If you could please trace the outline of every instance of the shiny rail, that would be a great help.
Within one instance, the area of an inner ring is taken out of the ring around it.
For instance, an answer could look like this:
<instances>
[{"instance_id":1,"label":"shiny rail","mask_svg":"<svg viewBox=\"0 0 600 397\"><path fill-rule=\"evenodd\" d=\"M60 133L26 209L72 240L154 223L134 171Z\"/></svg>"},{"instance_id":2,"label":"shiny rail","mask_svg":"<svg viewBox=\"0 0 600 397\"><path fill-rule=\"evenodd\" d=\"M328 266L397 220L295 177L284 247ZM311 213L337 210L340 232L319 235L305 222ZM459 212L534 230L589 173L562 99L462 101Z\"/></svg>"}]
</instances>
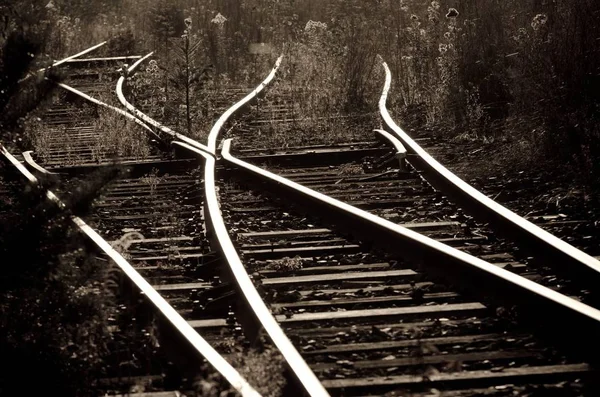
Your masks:
<instances>
[{"instance_id":1,"label":"shiny rail","mask_svg":"<svg viewBox=\"0 0 600 397\"><path fill-rule=\"evenodd\" d=\"M249 320L256 336L263 329L281 353L292 372L307 394L311 396L328 396L327 392L307 364L281 329L270 311L264 303L240 260L228 234L220 212L216 191L215 171L216 163L215 156L217 140L226 123L246 109L248 105L256 99L274 79L284 56L280 56L277 60L275 66L264 80L256 88L221 115L211 130L207 146L178 133L159 123L134 107L124 96L123 89L126 79L122 75L117 84L117 94L121 103L134 115L173 138L172 145L188 151L204 160L205 214L206 230L210 231L212 245L223 254L229 267L231 276L246 305L255 316ZM127 70L127 75L134 73L141 63L153 54L148 54L133 65Z\"/></svg>"},{"instance_id":2,"label":"shiny rail","mask_svg":"<svg viewBox=\"0 0 600 397\"><path fill-rule=\"evenodd\" d=\"M310 208L311 212L347 231L362 241L371 242L388 250L412 259L421 265L427 272L444 279L469 294L482 298L491 298L499 302L512 304L526 309L533 326L545 325L545 331L556 339L576 348L591 361L597 361L600 348L596 342L597 334L600 330L600 311L594 308L523 277L387 220L379 217L262 169L237 158L230 154L231 139L223 143L222 156L227 165L233 168L238 178L258 183L280 196L288 197L290 201L303 204L303 208ZM556 327L557 318L568 323L569 327Z\"/></svg>"},{"instance_id":3,"label":"shiny rail","mask_svg":"<svg viewBox=\"0 0 600 397\"><path fill-rule=\"evenodd\" d=\"M124 61L138 60L142 57L138 55L128 56L106 57L86 58L82 58L70 59L65 62L71 64L90 63L97 62L105 62Z\"/></svg>"},{"instance_id":4,"label":"shiny rail","mask_svg":"<svg viewBox=\"0 0 600 397\"><path fill-rule=\"evenodd\" d=\"M242 295L249 306L253 308L256 318L255 332L260 332L261 328L265 330L288 364L294 375L305 388L307 394L313 396L328 396L327 392L285 335L265 305L240 261L225 228L224 222L221 217L216 195L214 176L215 164L214 151L192 139L180 134L157 122L137 109L127 101L123 93L123 86L126 78L122 75L118 82L116 91L120 101L131 113L126 113L128 118L134 117L147 130L153 131L153 127L172 138L172 146L182 148L204 159L205 165L205 206L206 230L210 230L212 236L216 237L212 243L224 253L230 264L236 261L246 277L245 281L238 271L234 278L241 283ZM276 66L266 79L250 94L234 105L234 111L228 111L220 118L213 130L213 135L218 134L225 122L230 119L234 112L238 112L258 95L274 77L282 58L277 61ZM123 115L123 111L101 102L73 88L63 84L62 87L100 105L116 110ZM148 54L140 59L128 69L127 74L133 73L140 64L152 54Z\"/></svg>"},{"instance_id":5,"label":"shiny rail","mask_svg":"<svg viewBox=\"0 0 600 397\"><path fill-rule=\"evenodd\" d=\"M205 159L204 179L205 193L204 212L208 228L211 232L212 237L211 242L217 250L223 253L229 274L237 291L243 299L244 306L255 316L248 321L255 323L251 325L256 336L263 329L283 356L288 366L307 395L314 396L328 396L328 393L280 327L258 292L240 259L227 231L224 221L221 214L217 198L215 174L216 162L215 156L209 154L186 142L175 142L175 145L188 150ZM226 123L245 109L262 93L274 78L280 66L283 56L279 56L273 69L257 88L222 114L211 130L208 140L208 147L210 152L215 153L218 139Z\"/></svg>"},{"instance_id":6,"label":"shiny rail","mask_svg":"<svg viewBox=\"0 0 600 397\"><path fill-rule=\"evenodd\" d=\"M42 68L37 71L38 73L43 72L54 67L60 66L61 64L70 62L74 61L82 56L99 48L105 45L108 41L105 41L98 44L88 48L78 53L65 58L54 62L50 67ZM28 73L25 77L19 80L19 84L23 82L34 76L34 74Z\"/></svg>"},{"instance_id":7,"label":"shiny rail","mask_svg":"<svg viewBox=\"0 0 600 397\"><path fill-rule=\"evenodd\" d=\"M121 76L118 80L116 87L116 92L120 102L127 110L137 118L160 131L171 138L171 140L178 140L198 148L206 153L211 154L215 152L211 150L206 146L186 136L176 132L168 127L160 123L139 110L126 99L123 90L126 80L125 76ZM134 64L130 66L126 72L128 76L134 73L141 64L144 61L152 56L154 52L152 52L137 60Z\"/></svg>"},{"instance_id":8,"label":"shiny rail","mask_svg":"<svg viewBox=\"0 0 600 397\"><path fill-rule=\"evenodd\" d=\"M395 150L395 156L398 161L399 170L402 172L406 172L407 170L406 160L407 156L407 151L400 141L391 134L384 130L376 129L373 132L377 133L381 140L385 140L393 146Z\"/></svg>"},{"instance_id":9,"label":"shiny rail","mask_svg":"<svg viewBox=\"0 0 600 397\"><path fill-rule=\"evenodd\" d=\"M177 330L196 352L206 359L214 369L220 373L242 396L260 396L239 373L216 351L193 328L137 271L129 262L125 259L105 240L80 218L76 216L70 216L71 220L78 229L84 235L112 260L138 289L148 299L158 312ZM0 144L0 154L21 173L28 183L34 186L39 186L39 180L32 174L13 156ZM47 199L56 205L62 210L66 210L66 205L51 191L47 189L46 194ZM42 167L38 165L36 169Z\"/></svg>"},{"instance_id":10,"label":"shiny rail","mask_svg":"<svg viewBox=\"0 0 600 397\"><path fill-rule=\"evenodd\" d=\"M556 271L568 277L576 277L581 281L595 288L600 282L600 261L585 253L530 222L489 198L462 180L438 162L422 148L404 131L393 120L386 106L388 95L391 87L392 77L388 66L384 61L383 65L386 75L384 87L379 103L380 113L387 130L394 135L406 146L408 151L416 156L410 159L411 163L426 174L428 181L435 187L442 191L458 203L467 211L484 223L488 223L509 238L520 244L523 248L533 252L544 259L544 265L549 265Z\"/></svg>"},{"instance_id":11,"label":"shiny rail","mask_svg":"<svg viewBox=\"0 0 600 397\"><path fill-rule=\"evenodd\" d=\"M153 139L160 140L160 138L147 124L135 117L129 113L121 109L106 103L90 96L70 86L63 83L58 83L58 86L87 100L99 106L109 109L134 122L143 128L146 133Z\"/></svg>"},{"instance_id":12,"label":"shiny rail","mask_svg":"<svg viewBox=\"0 0 600 397\"><path fill-rule=\"evenodd\" d=\"M56 173L50 172L48 171L44 168L38 165L34 160L32 155L33 151L26 151L22 153L24 160L27 164L37 172L44 175L57 175Z\"/></svg>"},{"instance_id":13,"label":"shiny rail","mask_svg":"<svg viewBox=\"0 0 600 397\"><path fill-rule=\"evenodd\" d=\"M263 93L265 89L274 79L283 59L283 54L277 60L274 67L265 79L251 92L232 106L224 113L219 118L212 128L208 138L208 147L211 152L215 153L217 146L217 141L224 128L226 123L230 121L234 116L240 114L247 109L247 107Z\"/></svg>"},{"instance_id":14,"label":"shiny rail","mask_svg":"<svg viewBox=\"0 0 600 397\"><path fill-rule=\"evenodd\" d=\"M79 217L72 215L70 218L76 228L112 260L123 272L128 278L156 309L167 322L171 326L178 332L189 345L191 352L195 352L205 359L241 396L256 397L261 395L215 350L209 344L144 278L144 277L105 240ZM40 186L40 181L0 143L0 154L7 163L16 169L28 184L36 187ZM155 134L148 126L123 110L107 104L64 84L58 83L61 87L78 95L98 105L110 109L135 122L144 128L147 133ZM55 194L50 190L45 190L45 197L63 211L67 209L65 203ZM43 175L52 174L33 161L30 153L25 152L24 156L30 166L37 172ZM101 46L97 45L87 50L65 59L72 60Z\"/></svg>"}]
</instances>

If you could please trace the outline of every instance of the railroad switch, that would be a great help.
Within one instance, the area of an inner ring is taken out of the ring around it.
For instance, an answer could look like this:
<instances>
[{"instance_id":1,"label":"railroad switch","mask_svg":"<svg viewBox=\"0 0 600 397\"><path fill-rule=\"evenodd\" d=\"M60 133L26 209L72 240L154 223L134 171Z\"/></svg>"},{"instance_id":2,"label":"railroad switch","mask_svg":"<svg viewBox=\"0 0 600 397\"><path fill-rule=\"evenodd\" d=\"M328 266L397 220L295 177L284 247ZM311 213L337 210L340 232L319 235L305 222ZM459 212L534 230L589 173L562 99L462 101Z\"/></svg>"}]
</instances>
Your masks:
<instances>
[{"instance_id":1,"label":"railroad switch","mask_svg":"<svg viewBox=\"0 0 600 397\"><path fill-rule=\"evenodd\" d=\"M395 157L398 161L399 172L401 173L405 173L409 172L408 166L406 160L407 157L406 152L396 152Z\"/></svg>"}]
</instances>

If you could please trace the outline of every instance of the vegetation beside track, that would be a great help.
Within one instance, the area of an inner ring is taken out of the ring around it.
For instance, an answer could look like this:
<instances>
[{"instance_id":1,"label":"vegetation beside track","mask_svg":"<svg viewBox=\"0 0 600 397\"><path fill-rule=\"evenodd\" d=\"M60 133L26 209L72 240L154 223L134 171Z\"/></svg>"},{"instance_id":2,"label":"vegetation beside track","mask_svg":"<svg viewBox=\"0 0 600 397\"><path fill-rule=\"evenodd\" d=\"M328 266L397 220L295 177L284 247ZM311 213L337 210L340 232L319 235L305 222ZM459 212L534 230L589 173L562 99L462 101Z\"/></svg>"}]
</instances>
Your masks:
<instances>
[{"instance_id":1,"label":"vegetation beside track","mask_svg":"<svg viewBox=\"0 0 600 397\"><path fill-rule=\"evenodd\" d=\"M285 48L288 58L282 70L282 88L291 91L299 122L288 130L264 132L275 141L294 145L301 134L304 142L316 142L331 134L342 140L349 135L337 132L349 130L354 137L352 125L341 127L336 119L328 123L318 117L363 113L372 114L371 120L377 123L376 106L382 83L380 60L387 60L395 76L390 106L402 125L417 134L426 130L442 137L477 142L489 142L506 148L503 166L519 163L523 169L542 160L571 166L585 183L598 183L598 91L600 51L597 46L599 5L594 1L504 1L474 2L459 0L414 1L337 1L245 0L239 2L180 0L170 2L118 0L90 4L76 0L18 1L1 7L8 17L5 31L26 20L29 29L46 37L41 51L57 57L70 54L106 39L113 38L104 51L155 51L156 62L151 81L155 91L149 104L170 123L204 138L212 122L211 106L217 92L226 85L251 86L270 68L277 54ZM263 42L268 46L259 48L252 44ZM41 56L36 61L42 63L49 58Z\"/></svg>"},{"instance_id":2,"label":"vegetation beside track","mask_svg":"<svg viewBox=\"0 0 600 397\"><path fill-rule=\"evenodd\" d=\"M449 0L421 3L409 0L399 3L387 1L307 2L303 7L293 6L291 1L243 0L234 5L215 0L206 2L183 0L167 4L153 0L103 2L93 6L80 1L14 2L1 8L9 11L0 43L9 43L20 18L27 17L27 30L47 37L39 54L68 55L110 37L116 37L106 49L126 52L157 50L156 73L147 85L157 90L148 105L170 123L203 139L217 110L212 103L224 85L251 85L262 77L285 42L291 41L278 90L290 92L298 114L290 129L282 129L274 122L265 128L266 143L276 146L283 144L329 143L370 134L368 126L377 121L376 105L382 81L378 62L386 59L394 72L395 85L390 105L400 124L417 134L423 131L452 140L458 145L475 142L502 147L497 167L528 167L543 160L547 167L570 165L574 178L591 185L598 182L598 61L598 5L589 0L579 2L495 1L484 3ZM366 127L353 125L341 127L339 121L320 117L367 114ZM247 52L249 43L269 42L276 51L262 55ZM35 57L33 69L49 62L50 57L43 55ZM81 276L67 273L62 279L72 286ZM201 50L192 55L189 49L191 37ZM200 77L180 74L181 69L195 69ZM10 118L3 112L4 128L19 118Z\"/></svg>"},{"instance_id":3,"label":"vegetation beside track","mask_svg":"<svg viewBox=\"0 0 600 397\"><path fill-rule=\"evenodd\" d=\"M0 160L3 193L0 197L0 254L4 268L0 278L0 350L7 365L0 378L0 395L43 394L51 389L62 395L92 396L100 394L95 382L100 377L109 375L116 365L126 364L138 365L152 354L140 347L148 345L147 341L129 333L132 314L118 306L118 300L110 284L111 274L105 262L96 260L96 253L82 248L86 246L71 222L71 214L84 215L96 193L117 174L113 169L92 175L81 183L71 183L69 196L63 197L69 210L61 211L45 197L46 189L59 189L58 181L48 177L38 187L27 186L12 165ZM43 73L19 84L26 71L31 70L34 56L41 46L35 34L13 31L4 43L0 65L0 142L16 154L21 150L30 148L31 143L43 144L43 137L23 133L32 122L31 116L27 122L24 117L49 95L51 86L42 78L50 74ZM126 331L111 331L117 325Z\"/></svg>"},{"instance_id":4,"label":"vegetation beside track","mask_svg":"<svg viewBox=\"0 0 600 397\"><path fill-rule=\"evenodd\" d=\"M94 149L98 152L107 152L114 153L115 156L130 156L139 159L144 159L150 154L151 148L147 137L142 129L132 121L125 118L111 110L98 109L99 116L93 128L100 133L95 137L96 145Z\"/></svg>"},{"instance_id":5,"label":"vegetation beside track","mask_svg":"<svg viewBox=\"0 0 600 397\"><path fill-rule=\"evenodd\" d=\"M79 249L81 245L70 229L69 218L50 208L41 192L34 200L16 200L4 211L0 238L4 268L0 282L0 292L2 304L0 308L2 321L0 340L3 357L9 364L3 372L0 381L1 394L14 395L22 393L41 394L50 389L58 391L62 395L93 395L90 384L101 374L110 336L108 330L108 319L114 309L114 304L106 295L102 270L103 264L95 262L89 254ZM31 382L31 374L36 374L35 382Z\"/></svg>"},{"instance_id":6,"label":"vegetation beside track","mask_svg":"<svg viewBox=\"0 0 600 397\"><path fill-rule=\"evenodd\" d=\"M13 193L2 197L0 217L0 254L5 265L0 280L0 349L8 365L0 377L0 393L10 395L22 393L25 386L27 393L42 394L51 388L64 395L89 395L91 382L102 367L102 359L108 340L108 318L111 314L111 304L103 295L103 279L99 266L79 246L69 227L68 214L59 214L56 208L46 201L44 188L34 189L24 199L18 176L10 172L10 165L2 164L4 185L13 189ZM40 48L34 38L14 31L2 49L2 62L0 66L2 101L0 105L0 123L3 127L2 144L19 142L19 118L38 103L48 91L35 82L33 86L19 87L17 81L23 77L31 62L30 52ZM31 382L31 373L36 373L36 382Z\"/></svg>"}]
</instances>

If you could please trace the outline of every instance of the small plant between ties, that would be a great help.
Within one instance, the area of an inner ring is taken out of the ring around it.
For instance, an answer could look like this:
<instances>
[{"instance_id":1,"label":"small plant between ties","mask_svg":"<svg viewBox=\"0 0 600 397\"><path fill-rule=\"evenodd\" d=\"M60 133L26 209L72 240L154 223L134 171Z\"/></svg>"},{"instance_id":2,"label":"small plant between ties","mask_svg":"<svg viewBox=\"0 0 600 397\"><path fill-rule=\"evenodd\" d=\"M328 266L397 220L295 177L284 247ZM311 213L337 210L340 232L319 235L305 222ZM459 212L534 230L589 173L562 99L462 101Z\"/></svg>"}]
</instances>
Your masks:
<instances>
[{"instance_id":1,"label":"small plant between ties","mask_svg":"<svg viewBox=\"0 0 600 397\"><path fill-rule=\"evenodd\" d=\"M292 258L286 257L280 259L272 260L268 261L267 268L272 269L277 271L290 272L296 271L302 269L303 265L302 259L299 255Z\"/></svg>"},{"instance_id":2,"label":"small plant between ties","mask_svg":"<svg viewBox=\"0 0 600 397\"><path fill-rule=\"evenodd\" d=\"M339 167L339 174L344 175L360 175L364 174L364 170L362 166L362 165L357 164L353 163L348 163L350 164L343 164L343 165Z\"/></svg>"},{"instance_id":3,"label":"small plant between ties","mask_svg":"<svg viewBox=\"0 0 600 397\"><path fill-rule=\"evenodd\" d=\"M141 181L146 184L150 187L150 196L154 197L156 192L156 189L159 183L161 182L162 178L158 176L159 172L158 168L153 168L150 173L149 173L145 176L141 178Z\"/></svg>"}]
</instances>

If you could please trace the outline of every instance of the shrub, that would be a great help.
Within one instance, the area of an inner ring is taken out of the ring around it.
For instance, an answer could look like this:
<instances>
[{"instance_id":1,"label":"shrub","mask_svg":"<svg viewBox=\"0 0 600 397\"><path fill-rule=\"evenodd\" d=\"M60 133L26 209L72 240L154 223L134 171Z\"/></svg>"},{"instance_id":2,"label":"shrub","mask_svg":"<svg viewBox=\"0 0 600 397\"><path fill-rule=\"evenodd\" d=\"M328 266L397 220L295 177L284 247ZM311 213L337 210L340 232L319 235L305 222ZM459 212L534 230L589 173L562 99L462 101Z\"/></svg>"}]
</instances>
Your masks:
<instances>
[{"instance_id":1,"label":"shrub","mask_svg":"<svg viewBox=\"0 0 600 397\"><path fill-rule=\"evenodd\" d=\"M93 379L102 372L108 334L108 322L113 306L110 300L104 298L104 283L100 266L93 260L93 256L81 249L83 245L71 228L70 216L46 200L45 188L29 186L23 189L14 167L2 161L0 168L4 186L11 188L3 193L0 216L0 256L5 267L0 277L0 350L9 364L0 377L0 394L9 395L22 394L24 389L29 394L40 394L52 389L63 395L95 395L90 386ZM44 92L34 78L29 85L19 85L33 58L31 51L39 47L31 38L16 32L3 44L0 68L2 99L0 103L0 124L3 128L0 142L12 141L16 135L9 133L19 129L19 119L43 99ZM82 209L82 202L75 194L69 201L73 208ZM51 186L55 182L48 180L43 185ZM31 383L31 374L35 374L36 381Z\"/></svg>"}]
</instances>

